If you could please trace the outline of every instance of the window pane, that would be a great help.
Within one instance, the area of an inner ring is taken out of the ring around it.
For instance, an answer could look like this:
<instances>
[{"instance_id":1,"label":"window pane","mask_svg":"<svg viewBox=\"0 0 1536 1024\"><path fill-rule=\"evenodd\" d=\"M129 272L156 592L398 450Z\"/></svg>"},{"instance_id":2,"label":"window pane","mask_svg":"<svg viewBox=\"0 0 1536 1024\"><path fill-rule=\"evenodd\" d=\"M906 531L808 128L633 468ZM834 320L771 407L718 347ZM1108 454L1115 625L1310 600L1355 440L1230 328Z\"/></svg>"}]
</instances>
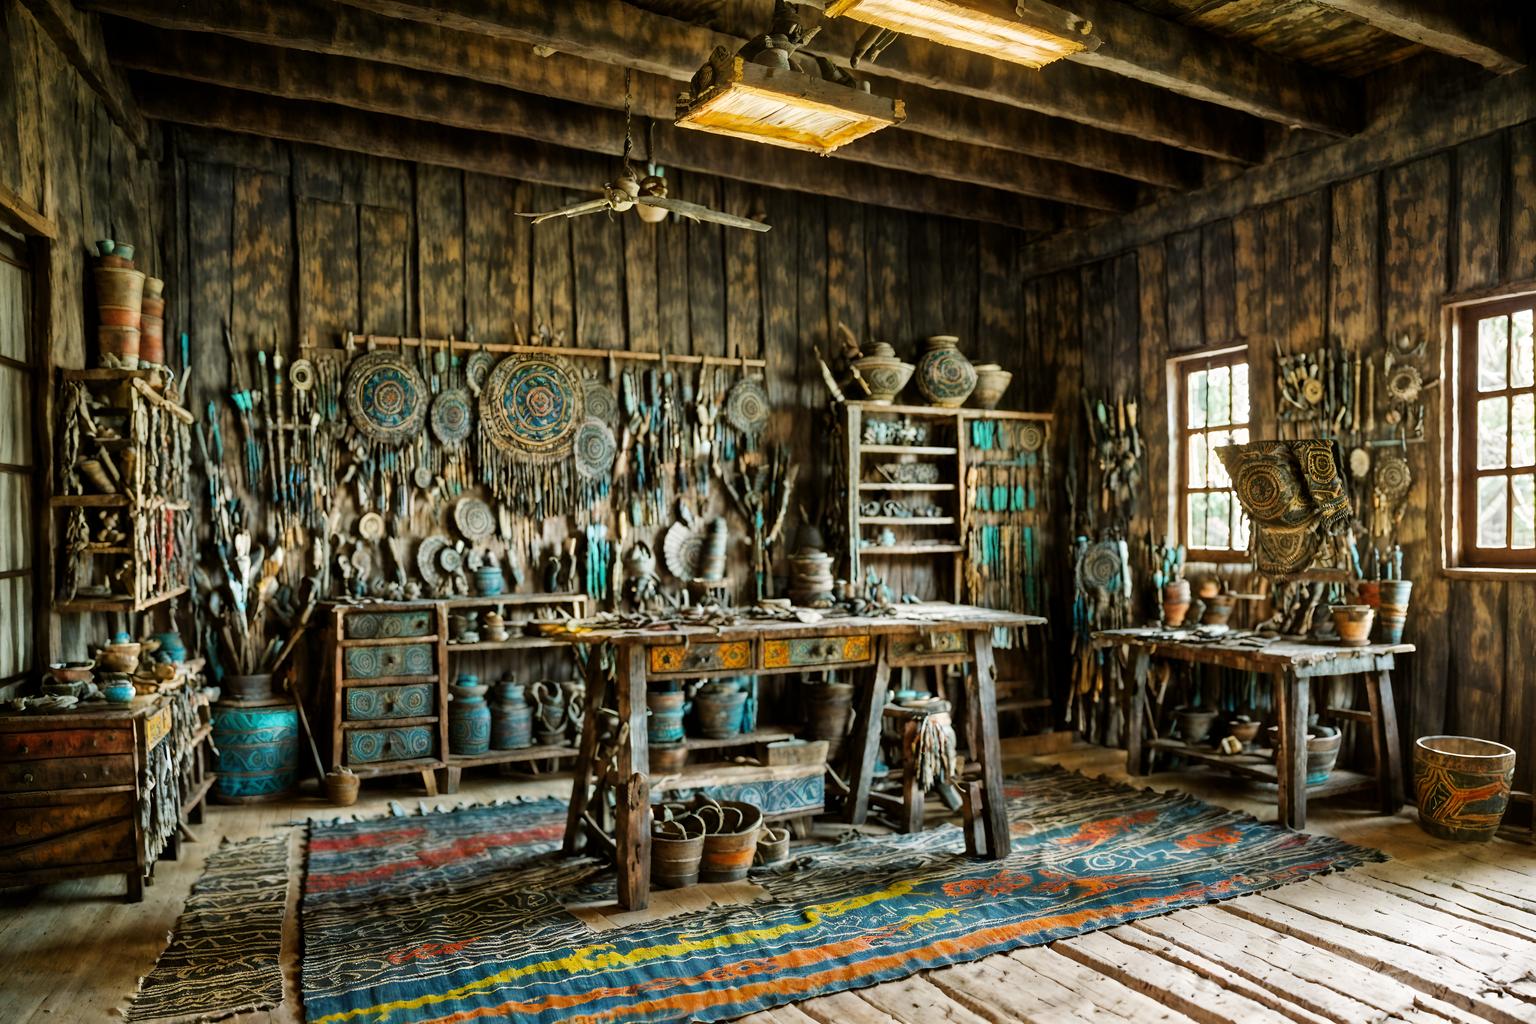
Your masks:
<instances>
[{"instance_id":1,"label":"window pane","mask_svg":"<svg viewBox=\"0 0 1536 1024\"><path fill-rule=\"evenodd\" d=\"M1231 422L1235 424L1243 424L1248 422L1250 417L1250 408L1248 382L1248 366L1245 362L1232 366L1232 415Z\"/></svg>"},{"instance_id":2,"label":"window pane","mask_svg":"<svg viewBox=\"0 0 1536 1024\"><path fill-rule=\"evenodd\" d=\"M1511 319L1512 368L1511 375L1511 387L1530 387L1536 384L1536 375L1533 375L1533 311L1528 309L1515 312Z\"/></svg>"},{"instance_id":3,"label":"window pane","mask_svg":"<svg viewBox=\"0 0 1536 1024\"><path fill-rule=\"evenodd\" d=\"M1187 487L1206 487L1206 469L1208 456L1206 435L1201 434L1194 434L1189 437L1188 468L1188 476Z\"/></svg>"},{"instance_id":4,"label":"window pane","mask_svg":"<svg viewBox=\"0 0 1536 1024\"><path fill-rule=\"evenodd\" d=\"M1216 453L1216 449L1227 446L1230 442L1230 435L1227 430L1212 431L1208 436L1207 442L1209 451L1207 478L1210 486L1230 487L1231 483L1229 475Z\"/></svg>"},{"instance_id":5,"label":"window pane","mask_svg":"<svg viewBox=\"0 0 1536 1024\"><path fill-rule=\"evenodd\" d=\"M1186 426L1193 428L1206 427L1207 379L1207 371L1200 370L1190 373L1187 379L1187 393Z\"/></svg>"},{"instance_id":6,"label":"window pane","mask_svg":"<svg viewBox=\"0 0 1536 1024\"><path fill-rule=\"evenodd\" d=\"M1516 467L1522 467L1536 465L1536 396L1528 392L1514 396L1512 403L1510 431L1511 431L1511 464Z\"/></svg>"},{"instance_id":7,"label":"window pane","mask_svg":"<svg viewBox=\"0 0 1536 1024\"><path fill-rule=\"evenodd\" d=\"M1529 474L1519 474L1511 479L1513 503L1512 507L1511 540L1510 547L1520 549L1530 549L1536 546L1536 476Z\"/></svg>"},{"instance_id":8,"label":"window pane","mask_svg":"<svg viewBox=\"0 0 1536 1024\"><path fill-rule=\"evenodd\" d=\"M1230 492L1217 492L1208 494L1207 509L1207 526L1206 547L1212 549L1228 549L1231 545L1230 523L1233 500Z\"/></svg>"},{"instance_id":9,"label":"window pane","mask_svg":"<svg viewBox=\"0 0 1536 1024\"><path fill-rule=\"evenodd\" d=\"M1188 521L1186 525L1186 545L1191 548L1200 549L1207 547L1207 494L1203 492L1188 494Z\"/></svg>"},{"instance_id":10,"label":"window pane","mask_svg":"<svg viewBox=\"0 0 1536 1024\"><path fill-rule=\"evenodd\" d=\"M1477 412L1478 434L1477 469L1497 469L1505 467L1508 447L1508 400L1502 396L1497 398L1479 400Z\"/></svg>"},{"instance_id":11,"label":"window pane","mask_svg":"<svg viewBox=\"0 0 1536 1024\"><path fill-rule=\"evenodd\" d=\"M32 462L31 447L31 412L30 375L13 367L0 366L0 463L29 466Z\"/></svg>"},{"instance_id":12,"label":"window pane","mask_svg":"<svg viewBox=\"0 0 1536 1024\"><path fill-rule=\"evenodd\" d=\"M1477 481L1477 546L1481 548L1507 548L1507 477L1500 475L1482 478Z\"/></svg>"},{"instance_id":13,"label":"window pane","mask_svg":"<svg viewBox=\"0 0 1536 1024\"><path fill-rule=\"evenodd\" d=\"M29 274L12 264L0 262L0 355L26 363L31 361L26 342L28 321L30 315Z\"/></svg>"},{"instance_id":14,"label":"window pane","mask_svg":"<svg viewBox=\"0 0 1536 1024\"><path fill-rule=\"evenodd\" d=\"M1482 391L1501 390L1507 386L1508 366L1508 338L1509 316L1497 316L1478 321L1478 389Z\"/></svg>"},{"instance_id":15,"label":"window pane","mask_svg":"<svg viewBox=\"0 0 1536 1024\"><path fill-rule=\"evenodd\" d=\"M1208 371L1207 396L1207 425L1213 426L1229 424L1231 420L1230 399L1231 395L1230 368L1224 366L1214 368Z\"/></svg>"},{"instance_id":16,"label":"window pane","mask_svg":"<svg viewBox=\"0 0 1536 1024\"><path fill-rule=\"evenodd\" d=\"M0 678L34 668L34 653L32 647L31 580L28 576L0 580Z\"/></svg>"},{"instance_id":17,"label":"window pane","mask_svg":"<svg viewBox=\"0 0 1536 1024\"><path fill-rule=\"evenodd\" d=\"M1250 431L1246 428L1233 430L1231 435L1233 444L1247 444L1250 439Z\"/></svg>"},{"instance_id":18,"label":"window pane","mask_svg":"<svg viewBox=\"0 0 1536 1024\"><path fill-rule=\"evenodd\" d=\"M1247 518L1239 502L1232 502L1233 518L1232 534L1233 538L1231 547L1235 550L1246 550L1249 544L1249 526Z\"/></svg>"},{"instance_id":19,"label":"window pane","mask_svg":"<svg viewBox=\"0 0 1536 1024\"><path fill-rule=\"evenodd\" d=\"M30 498L30 479L25 475L0 471L0 522L6 525L0 532L0 571L29 568L31 563L30 546L34 535L29 524L31 519Z\"/></svg>"}]
</instances>

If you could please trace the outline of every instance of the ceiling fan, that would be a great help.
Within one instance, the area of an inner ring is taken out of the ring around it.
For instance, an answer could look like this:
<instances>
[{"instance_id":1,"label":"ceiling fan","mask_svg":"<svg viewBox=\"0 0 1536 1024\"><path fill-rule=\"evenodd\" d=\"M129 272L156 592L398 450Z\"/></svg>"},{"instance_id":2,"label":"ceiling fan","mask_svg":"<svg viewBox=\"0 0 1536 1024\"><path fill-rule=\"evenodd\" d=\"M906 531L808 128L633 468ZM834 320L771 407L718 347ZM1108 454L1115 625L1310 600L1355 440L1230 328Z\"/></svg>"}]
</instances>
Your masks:
<instances>
[{"instance_id":1,"label":"ceiling fan","mask_svg":"<svg viewBox=\"0 0 1536 1024\"><path fill-rule=\"evenodd\" d=\"M696 221L761 232L770 231L770 225L686 201L668 198L666 179L653 164L647 166L650 172L642 178L633 167L630 160L633 144L631 128L631 69L625 69L625 132L621 170L615 180L604 184L600 197L542 213L518 213L537 224L557 218L572 218L605 211L620 213L636 208L645 220L654 222L664 218L668 212Z\"/></svg>"}]
</instances>

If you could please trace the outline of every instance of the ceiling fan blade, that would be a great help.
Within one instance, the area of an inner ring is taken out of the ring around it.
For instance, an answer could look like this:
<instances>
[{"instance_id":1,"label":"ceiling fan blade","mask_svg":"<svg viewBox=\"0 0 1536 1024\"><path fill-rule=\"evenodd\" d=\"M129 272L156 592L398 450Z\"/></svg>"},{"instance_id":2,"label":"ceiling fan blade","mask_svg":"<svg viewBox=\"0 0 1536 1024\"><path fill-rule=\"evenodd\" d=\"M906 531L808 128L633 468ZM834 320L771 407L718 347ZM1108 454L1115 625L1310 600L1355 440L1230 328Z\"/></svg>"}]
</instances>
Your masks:
<instances>
[{"instance_id":1,"label":"ceiling fan blade","mask_svg":"<svg viewBox=\"0 0 1536 1024\"><path fill-rule=\"evenodd\" d=\"M601 211L609 208L609 201L605 198L599 198L571 205L557 210L540 213L518 213L519 216L532 218L533 223L538 224L559 217L571 218Z\"/></svg>"},{"instance_id":2,"label":"ceiling fan blade","mask_svg":"<svg viewBox=\"0 0 1536 1024\"><path fill-rule=\"evenodd\" d=\"M662 208L685 217L731 227L763 232L770 230L770 225L746 218L714 210L704 206L680 200L645 195L641 195L634 200L640 204Z\"/></svg>"}]
</instances>

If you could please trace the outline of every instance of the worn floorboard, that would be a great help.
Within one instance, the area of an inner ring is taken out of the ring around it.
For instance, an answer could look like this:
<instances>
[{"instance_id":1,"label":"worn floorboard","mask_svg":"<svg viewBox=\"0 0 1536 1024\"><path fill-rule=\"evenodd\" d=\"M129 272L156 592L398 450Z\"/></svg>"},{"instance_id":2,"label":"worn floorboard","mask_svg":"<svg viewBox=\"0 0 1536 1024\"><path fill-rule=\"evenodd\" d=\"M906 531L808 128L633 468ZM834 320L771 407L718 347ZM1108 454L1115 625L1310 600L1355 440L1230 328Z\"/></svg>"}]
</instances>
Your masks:
<instances>
[{"instance_id":1,"label":"worn floorboard","mask_svg":"<svg viewBox=\"0 0 1536 1024\"><path fill-rule=\"evenodd\" d=\"M1145 919L1120 927L755 1014L751 1024L1064 1024L1068 1022L1241 1024L1440 1024L1485 1021L1536 1024L1536 849L1502 841L1471 847L1432 839L1414 825L1412 809L1388 818L1349 801L1325 801L1308 808L1311 829L1383 849L1396 859L1211 906ZM7 970L0 974L0 1001L7 1023L109 1022L160 951L191 886L220 839L265 834L298 819L335 813L317 798L298 798L276 805L212 808L196 843L184 844L180 861L161 863L141 905L121 904L121 878L104 878L0 892L0 938L7 952ZM489 774L465 778L461 795L425 800L410 790L371 780L353 814L385 814L392 799L412 808L522 796L567 795L569 783L561 777L518 782ZM639 915L620 914L609 905L579 911L599 931L634 918L672 916L712 904L747 904L762 892L748 883L658 894L651 908ZM1215 803L1274 819L1273 796L1206 773L1162 774L1151 781L1159 788L1182 788ZM302 1020L296 997L297 928L284 936L285 1000L276 1010L234 1018L242 1024L294 1024ZM1081 746L1049 758L1067 767L1123 780L1123 753Z\"/></svg>"}]
</instances>

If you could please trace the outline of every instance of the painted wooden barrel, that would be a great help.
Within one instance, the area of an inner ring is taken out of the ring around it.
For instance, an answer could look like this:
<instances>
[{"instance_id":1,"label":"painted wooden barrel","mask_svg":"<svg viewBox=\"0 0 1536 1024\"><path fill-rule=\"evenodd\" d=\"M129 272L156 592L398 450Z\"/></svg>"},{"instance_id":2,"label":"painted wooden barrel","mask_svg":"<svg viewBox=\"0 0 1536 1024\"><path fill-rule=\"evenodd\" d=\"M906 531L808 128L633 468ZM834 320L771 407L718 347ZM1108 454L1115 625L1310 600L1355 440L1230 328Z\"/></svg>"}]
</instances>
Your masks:
<instances>
[{"instance_id":1,"label":"painted wooden barrel","mask_svg":"<svg viewBox=\"0 0 1536 1024\"><path fill-rule=\"evenodd\" d=\"M651 859L651 880L654 886L665 888L679 888L695 884L699 881L701 860L705 839L702 834L684 838L674 838L653 833Z\"/></svg>"},{"instance_id":2,"label":"painted wooden barrel","mask_svg":"<svg viewBox=\"0 0 1536 1024\"><path fill-rule=\"evenodd\" d=\"M1433 836L1458 841L1487 841L1494 836L1507 809L1517 752L1501 743L1476 738L1438 735L1418 738L1414 747L1414 781L1421 828Z\"/></svg>"},{"instance_id":3,"label":"painted wooden barrel","mask_svg":"<svg viewBox=\"0 0 1536 1024\"><path fill-rule=\"evenodd\" d=\"M705 835L699 877L702 882L728 882L745 879L755 856L758 838L763 822L762 810L752 805L734 801L721 801L720 807L726 810L728 820L719 830Z\"/></svg>"},{"instance_id":4,"label":"painted wooden barrel","mask_svg":"<svg viewBox=\"0 0 1536 1024\"><path fill-rule=\"evenodd\" d=\"M255 802L282 798L290 793L296 786L300 737L297 710L290 702L278 700L253 704L217 703L212 707L212 738L219 752L215 797L224 802Z\"/></svg>"}]
</instances>

